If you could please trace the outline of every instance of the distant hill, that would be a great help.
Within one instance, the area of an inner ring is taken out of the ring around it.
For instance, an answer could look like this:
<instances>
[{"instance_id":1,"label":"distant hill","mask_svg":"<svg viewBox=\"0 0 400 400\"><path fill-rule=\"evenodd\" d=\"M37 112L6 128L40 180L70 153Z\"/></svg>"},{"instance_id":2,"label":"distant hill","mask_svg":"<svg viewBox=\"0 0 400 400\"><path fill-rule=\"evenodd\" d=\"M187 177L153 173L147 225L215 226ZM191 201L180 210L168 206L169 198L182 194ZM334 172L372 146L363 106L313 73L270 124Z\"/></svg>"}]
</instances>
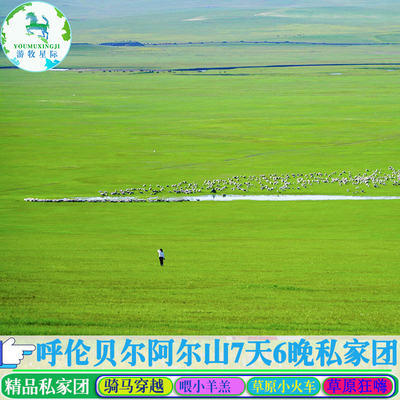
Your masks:
<instances>
[{"instance_id":1,"label":"distant hill","mask_svg":"<svg viewBox=\"0 0 400 400\"><path fill-rule=\"evenodd\" d=\"M266 10L285 7L332 7L369 8L383 10L393 10L398 12L399 6L398 0L387 0L383 1L369 0L325 0L322 2L319 0L270 0L267 2L264 0L137 0L133 2L129 0L116 0L112 2L108 0L85 0L84 2L80 0L54 0L50 2L66 14L68 18L96 19L122 17L147 14L157 14L167 12L179 12L191 10L197 10L205 8L214 9L264 9ZM2 0L0 3L0 15L4 18L12 9L21 4L21 0Z\"/></svg>"},{"instance_id":2,"label":"distant hill","mask_svg":"<svg viewBox=\"0 0 400 400\"><path fill-rule=\"evenodd\" d=\"M400 19L399 0L387 0L380 2L373 0L287 0L137 0L116 0L112 2L105 0L52 0L51 2L65 14L71 25L73 42L103 43L135 41L146 43L213 41L219 42L234 41L296 40L300 38L305 41L358 43L369 42L400 42L400 34L398 30ZM12 9L20 4L20 0L1 0L0 5L0 24Z\"/></svg>"}]
</instances>

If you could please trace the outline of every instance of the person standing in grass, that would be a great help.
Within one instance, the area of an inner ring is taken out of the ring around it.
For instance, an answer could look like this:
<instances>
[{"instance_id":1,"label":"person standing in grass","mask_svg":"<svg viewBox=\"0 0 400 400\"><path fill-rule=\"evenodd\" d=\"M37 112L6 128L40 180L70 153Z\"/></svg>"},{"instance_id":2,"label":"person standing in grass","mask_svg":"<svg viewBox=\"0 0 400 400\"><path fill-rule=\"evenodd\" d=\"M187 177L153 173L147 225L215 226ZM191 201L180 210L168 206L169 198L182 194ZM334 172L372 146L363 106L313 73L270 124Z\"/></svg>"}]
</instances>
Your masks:
<instances>
[{"instance_id":1,"label":"person standing in grass","mask_svg":"<svg viewBox=\"0 0 400 400\"><path fill-rule=\"evenodd\" d=\"M159 257L160 265L163 266L163 263L165 259L163 249L158 249Z\"/></svg>"}]
</instances>

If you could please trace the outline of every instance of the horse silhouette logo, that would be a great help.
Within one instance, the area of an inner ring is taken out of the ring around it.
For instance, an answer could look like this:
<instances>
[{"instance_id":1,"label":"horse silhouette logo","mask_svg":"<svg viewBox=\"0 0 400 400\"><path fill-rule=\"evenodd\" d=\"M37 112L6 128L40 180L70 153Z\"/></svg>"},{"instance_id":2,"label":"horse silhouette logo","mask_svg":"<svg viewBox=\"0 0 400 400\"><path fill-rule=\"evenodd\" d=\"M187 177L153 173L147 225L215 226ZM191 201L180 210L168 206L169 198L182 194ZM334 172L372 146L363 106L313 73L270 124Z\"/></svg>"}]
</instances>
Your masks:
<instances>
[{"instance_id":1,"label":"horse silhouette logo","mask_svg":"<svg viewBox=\"0 0 400 400\"><path fill-rule=\"evenodd\" d=\"M67 19L61 11L50 4L39 1L33 1L16 7L8 14L1 28L0 33L2 49L9 60L16 66L21 69L32 72L37 72L46 71L55 67L65 58L70 48L71 42L71 28Z\"/></svg>"},{"instance_id":2,"label":"horse silhouette logo","mask_svg":"<svg viewBox=\"0 0 400 400\"><path fill-rule=\"evenodd\" d=\"M40 37L42 37L48 40L48 33L47 29L49 28L49 22L43 14L42 17L44 21L45 19L46 23L47 24L39 23L38 24L38 19L35 13L34 12L30 12L26 15L25 19L30 20L30 24L26 26L26 30L28 35L35 34Z\"/></svg>"}]
</instances>

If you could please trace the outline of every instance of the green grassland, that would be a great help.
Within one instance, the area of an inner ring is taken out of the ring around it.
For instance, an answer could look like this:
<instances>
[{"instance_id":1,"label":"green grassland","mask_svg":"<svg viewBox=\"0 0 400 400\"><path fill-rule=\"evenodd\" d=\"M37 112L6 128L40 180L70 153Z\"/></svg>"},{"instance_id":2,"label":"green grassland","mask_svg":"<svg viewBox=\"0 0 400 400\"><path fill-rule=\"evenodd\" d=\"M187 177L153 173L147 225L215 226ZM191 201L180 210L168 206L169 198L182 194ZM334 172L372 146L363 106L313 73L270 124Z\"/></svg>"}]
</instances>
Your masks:
<instances>
[{"instance_id":1,"label":"green grassland","mask_svg":"<svg viewBox=\"0 0 400 400\"><path fill-rule=\"evenodd\" d=\"M205 44L203 45L158 46L134 47L116 47L93 45L72 46L66 58L59 64L59 68L96 69L159 69L198 68L244 66L257 66L291 64L374 63L399 63L400 45L387 46L338 46L310 45L299 45L287 44L283 45L265 44ZM0 67L12 66L11 62L1 52L0 57Z\"/></svg>"},{"instance_id":2,"label":"green grassland","mask_svg":"<svg viewBox=\"0 0 400 400\"><path fill-rule=\"evenodd\" d=\"M382 206L377 202L279 203L239 202L231 203L140 204L132 206L123 204L51 205L33 205L7 206L14 214L2 225L8 234L2 235L3 261L8 266L2 274L1 331L5 334L158 334L241 334L245 335L286 334L397 334L399 319L398 251L398 207L393 203ZM161 246L166 250L166 264L162 269L158 264L156 249Z\"/></svg>"},{"instance_id":3,"label":"green grassland","mask_svg":"<svg viewBox=\"0 0 400 400\"><path fill-rule=\"evenodd\" d=\"M178 182L230 177L239 174L331 172L345 170L360 173L367 169L398 167L400 115L399 110L400 71L382 67L314 67L176 73L56 72L33 74L18 70L1 70L1 177L1 279L1 334L249 334L397 334L400 320L398 284L400 207L397 201L287 202L278 203L241 201L226 203L202 202L187 203L75 204L25 203L24 197L52 198L96 195L99 190L112 190L152 183L165 185ZM346 194L345 186L327 185L305 188L302 193L325 194ZM367 189L366 195L399 195L398 185ZM162 247L166 254L166 267L159 268L156 249Z\"/></svg>"}]
</instances>

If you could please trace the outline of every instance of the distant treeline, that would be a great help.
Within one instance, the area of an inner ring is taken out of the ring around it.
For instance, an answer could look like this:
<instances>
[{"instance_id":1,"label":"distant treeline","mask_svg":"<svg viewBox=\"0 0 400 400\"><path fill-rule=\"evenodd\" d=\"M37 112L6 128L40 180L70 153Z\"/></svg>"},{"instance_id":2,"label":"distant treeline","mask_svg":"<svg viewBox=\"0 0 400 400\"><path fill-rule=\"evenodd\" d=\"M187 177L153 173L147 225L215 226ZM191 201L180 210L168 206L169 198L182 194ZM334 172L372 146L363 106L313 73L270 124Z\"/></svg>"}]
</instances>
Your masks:
<instances>
[{"instance_id":1,"label":"distant treeline","mask_svg":"<svg viewBox=\"0 0 400 400\"><path fill-rule=\"evenodd\" d=\"M100 45L111 46L143 46L145 45L139 42L133 41L135 42L111 42L99 43Z\"/></svg>"},{"instance_id":2,"label":"distant treeline","mask_svg":"<svg viewBox=\"0 0 400 400\"><path fill-rule=\"evenodd\" d=\"M400 44L400 43L382 42L347 43L337 42L319 42L297 41L246 41L240 40L242 41L228 41L216 42L212 41L206 42L202 41L198 42L169 42L151 43L147 42L145 43L141 43L136 41L120 42L109 42L99 43L99 45L112 46L154 46L189 45L222 44L232 45L241 44L263 44L286 45L313 45L336 46L365 46L396 45Z\"/></svg>"},{"instance_id":3,"label":"distant treeline","mask_svg":"<svg viewBox=\"0 0 400 400\"><path fill-rule=\"evenodd\" d=\"M143 43L135 41L129 42L108 42L98 43L98 45L109 46L134 46L138 47L149 46L154 46L161 45L159 46L182 45L193 45L216 44L270 44L283 45L287 44L296 45L313 45L336 46L366 46L399 45L400 43L383 42L373 43L356 43L314 42L286 41L235 41L227 42L229 41L217 42L181 42L149 43ZM71 43L72 46L85 45L93 45L94 43L81 42L79 43ZM2 48L1 42L0 44L0 48Z\"/></svg>"}]
</instances>

